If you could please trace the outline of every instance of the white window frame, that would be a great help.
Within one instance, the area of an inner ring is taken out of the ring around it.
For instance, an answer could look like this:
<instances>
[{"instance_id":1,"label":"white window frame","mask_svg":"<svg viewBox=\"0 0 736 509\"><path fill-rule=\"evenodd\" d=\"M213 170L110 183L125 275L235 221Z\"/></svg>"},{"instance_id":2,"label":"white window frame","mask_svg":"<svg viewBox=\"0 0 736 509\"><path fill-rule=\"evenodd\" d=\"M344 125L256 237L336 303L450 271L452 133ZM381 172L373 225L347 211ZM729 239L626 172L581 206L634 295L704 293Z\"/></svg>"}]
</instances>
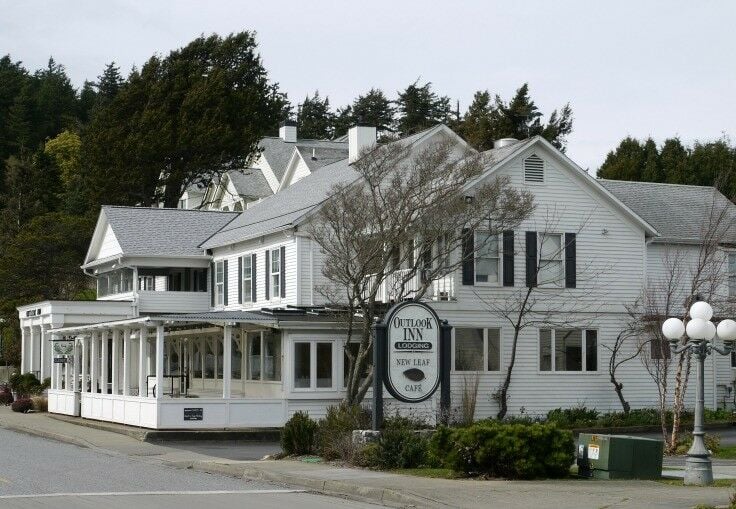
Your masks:
<instances>
[{"instance_id":1,"label":"white window frame","mask_svg":"<svg viewBox=\"0 0 736 509\"><path fill-rule=\"evenodd\" d=\"M225 293L224 282L225 277L224 268L224 260L220 260L215 262L215 306L224 306L224 291Z\"/></svg>"},{"instance_id":2,"label":"white window frame","mask_svg":"<svg viewBox=\"0 0 736 509\"><path fill-rule=\"evenodd\" d=\"M245 372L241 374L247 382L268 383L274 383L281 384L283 379L283 333L280 337L282 342L280 354L281 359L279 378L274 380L264 380L266 358L265 333L268 331L245 331L245 348L243 354L245 361ZM257 333L260 342L259 361L259 378L250 378L251 342L255 333Z\"/></svg>"},{"instance_id":3,"label":"white window frame","mask_svg":"<svg viewBox=\"0 0 736 509\"><path fill-rule=\"evenodd\" d=\"M307 339L296 338L291 342L290 351L289 373L291 380L291 389L295 392L336 392L338 371L337 367L336 352L336 346L337 342L333 339L322 338L314 339L311 338ZM310 343L310 387L296 387L295 367L295 360L296 344ZM332 383L330 387L317 387L317 344L322 343L331 344L331 373ZM283 364L282 366L282 377L283 375Z\"/></svg>"},{"instance_id":4,"label":"white window frame","mask_svg":"<svg viewBox=\"0 0 736 509\"><path fill-rule=\"evenodd\" d=\"M252 254L248 254L241 257L242 271L240 284L242 299L243 303L252 303L252 290L254 270L252 263ZM248 265L249 271L248 277L246 277L246 262ZM248 290L246 291L245 286L246 280L249 284Z\"/></svg>"},{"instance_id":5,"label":"white window frame","mask_svg":"<svg viewBox=\"0 0 736 509\"><path fill-rule=\"evenodd\" d=\"M474 272L473 270L474 278L474 284L481 286L501 286L503 280L502 277L503 272L502 239L500 234L496 234L497 255L494 259L497 259L497 279L494 281L490 281L484 282L478 281L478 262L481 257L479 255L481 250L478 247L473 254ZM485 230L477 230L473 232L474 237L473 238L474 246L478 246L477 239L478 235L485 235L489 232ZM494 258L482 257L490 260Z\"/></svg>"},{"instance_id":6,"label":"white window frame","mask_svg":"<svg viewBox=\"0 0 736 509\"><path fill-rule=\"evenodd\" d=\"M504 353L503 328L499 327L474 326L470 325L468 326L458 327L465 329L483 329L483 370L456 370L456 328L453 328L452 333L451 373L463 374L484 373L500 373L503 369L503 358ZM499 336L499 370L488 370L489 335L488 332L491 329L498 330Z\"/></svg>"},{"instance_id":7,"label":"white window frame","mask_svg":"<svg viewBox=\"0 0 736 509\"><path fill-rule=\"evenodd\" d=\"M280 299L281 291L281 255L280 246L270 249L269 265L270 264L269 270L270 284L270 299ZM278 270L274 271L274 260L278 258L278 263L275 265Z\"/></svg>"},{"instance_id":8,"label":"white window frame","mask_svg":"<svg viewBox=\"0 0 736 509\"><path fill-rule=\"evenodd\" d=\"M537 266L537 282L539 287L544 288L561 288L565 286L566 277L565 268L565 237L564 233L554 231L550 232L538 232L537 237L537 251L538 255L536 260ZM540 281L541 268L544 261L548 262L552 261L557 262L559 261L561 268L561 275L558 281L546 282ZM542 246L545 236L558 236L560 239L560 244L559 259L542 258Z\"/></svg>"},{"instance_id":9,"label":"white window frame","mask_svg":"<svg viewBox=\"0 0 736 509\"><path fill-rule=\"evenodd\" d=\"M727 284L727 293L729 299L736 299L736 272L731 272L731 265L730 260L732 256L736 258L736 251L726 251L726 270L727 276L726 280Z\"/></svg>"},{"instance_id":10,"label":"white window frame","mask_svg":"<svg viewBox=\"0 0 736 509\"><path fill-rule=\"evenodd\" d=\"M549 328L543 327L537 329L537 342L536 346L538 359L537 366L537 372L540 374L561 375L596 375L601 373L600 366L601 361L600 352L600 348L601 338L600 329L595 327L567 327ZM556 333L558 329L563 330L580 330L582 333L581 371L569 370L556 370L556 357L555 353L556 345ZM550 351L551 353L550 370L541 370L541 336L542 330L551 330L551 338ZM588 340L587 335L588 331L596 331L596 370L587 371L587 356Z\"/></svg>"}]
</instances>

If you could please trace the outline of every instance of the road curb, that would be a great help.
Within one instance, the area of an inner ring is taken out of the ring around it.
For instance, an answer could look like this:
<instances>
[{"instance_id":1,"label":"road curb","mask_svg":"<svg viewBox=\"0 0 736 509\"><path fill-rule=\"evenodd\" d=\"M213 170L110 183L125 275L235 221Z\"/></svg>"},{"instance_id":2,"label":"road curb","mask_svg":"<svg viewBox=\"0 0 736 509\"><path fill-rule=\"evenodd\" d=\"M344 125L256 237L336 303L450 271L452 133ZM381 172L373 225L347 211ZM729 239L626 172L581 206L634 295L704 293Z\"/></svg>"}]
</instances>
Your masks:
<instances>
[{"instance_id":1,"label":"road curb","mask_svg":"<svg viewBox=\"0 0 736 509\"><path fill-rule=\"evenodd\" d=\"M40 430L34 428L3 424L2 428L12 431L64 443L86 448L90 448L91 444L81 439L51 432Z\"/></svg>"},{"instance_id":2,"label":"road curb","mask_svg":"<svg viewBox=\"0 0 736 509\"><path fill-rule=\"evenodd\" d=\"M392 489L363 486L340 480L318 479L304 477L261 469L250 465L240 465L243 477L298 486L305 488L318 493L335 496L336 495L356 500L374 502L385 505L404 507L417 507L426 506L427 500L400 492Z\"/></svg>"}]
</instances>

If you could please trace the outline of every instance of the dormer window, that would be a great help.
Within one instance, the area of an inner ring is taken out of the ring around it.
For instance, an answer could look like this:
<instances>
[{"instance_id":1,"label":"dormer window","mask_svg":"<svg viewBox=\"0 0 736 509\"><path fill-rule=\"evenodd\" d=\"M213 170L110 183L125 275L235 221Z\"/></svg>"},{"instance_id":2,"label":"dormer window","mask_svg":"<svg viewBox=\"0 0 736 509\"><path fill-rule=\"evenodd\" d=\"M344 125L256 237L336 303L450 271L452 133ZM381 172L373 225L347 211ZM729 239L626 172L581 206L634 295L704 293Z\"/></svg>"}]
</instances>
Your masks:
<instances>
[{"instance_id":1,"label":"dormer window","mask_svg":"<svg viewBox=\"0 0 736 509\"><path fill-rule=\"evenodd\" d=\"M523 161L524 173L524 180L528 183L544 183L544 161L534 153Z\"/></svg>"}]
</instances>

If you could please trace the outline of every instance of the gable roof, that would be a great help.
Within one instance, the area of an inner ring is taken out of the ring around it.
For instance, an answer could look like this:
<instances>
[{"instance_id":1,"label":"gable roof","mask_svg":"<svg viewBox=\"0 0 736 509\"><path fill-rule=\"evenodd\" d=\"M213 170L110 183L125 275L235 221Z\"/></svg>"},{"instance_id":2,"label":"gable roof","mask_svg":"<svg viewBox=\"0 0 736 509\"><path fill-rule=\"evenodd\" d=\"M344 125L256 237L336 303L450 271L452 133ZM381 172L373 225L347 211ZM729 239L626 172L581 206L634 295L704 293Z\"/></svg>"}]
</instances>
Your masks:
<instances>
[{"instance_id":1,"label":"gable roof","mask_svg":"<svg viewBox=\"0 0 736 509\"><path fill-rule=\"evenodd\" d=\"M259 198L270 196L273 192L269 184L261 169L255 168L249 168L245 170L233 170L228 172L227 175L239 197L240 196Z\"/></svg>"},{"instance_id":2,"label":"gable roof","mask_svg":"<svg viewBox=\"0 0 736 509\"><path fill-rule=\"evenodd\" d=\"M290 159L296 146L312 148L322 148L347 149L347 141L339 141L304 139L299 140L295 143L285 141L279 137L266 137L261 140L260 145L262 149L262 154L270 166L276 178L280 182L285 172Z\"/></svg>"},{"instance_id":3,"label":"gable roof","mask_svg":"<svg viewBox=\"0 0 736 509\"><path fill-rule=\"evenodd\" d=\"M599 179L599 183L658 230L661 236L658 241L673 241L696 242L701 240L706 228L715 223L721 214L725 214L720 221L720 225L724 228L723 242L736 243L736 206L715 188L707 186L701 186Z\"/></svg>"},{"instance_id":4,"label":"gable roof","mask_svg":"<svg viewBox=\"0 0 736 509\"><path fill-rule=\"evenodd\" d=\"M317 169L344 159L348 158L348 150L347 146L337 148L322 146L314 146L298 144L296 148L302 158L309 169L313 171Z\"/></svg>"},{"instance_id":5,"label":"gable roof","mask_svg":"<svg viewBox=\"0 0 736 509\"><path fill-rule=\"evenodd\" d=\"M199 244L236 217L238 213L232 212L206 211L192 209L154 208L114 206L103 206L83 268L90 265L90 258L95 240L99 237L98 230L104 230L105 225L109 224L117 239L122 250L121 256L152 256L181 257L204 256Z\"/></svg>"},{"instance_id":6,"label":"gable roof","mask_svg":"<svg viewBox=\"0 0 736 509\"><path fill-rule=\"evenodd\" d=\"M254 205L241 213L238 217L215 233L208 239L202 242L201 247L207 249L218 247L260 236L264 234L292 227L306 214L329 197L331 191L335 185L351 183L358 178L358 173L349 166L346 158L335 163L323 167L288 187Z\"/></svg>"}]
</instances>

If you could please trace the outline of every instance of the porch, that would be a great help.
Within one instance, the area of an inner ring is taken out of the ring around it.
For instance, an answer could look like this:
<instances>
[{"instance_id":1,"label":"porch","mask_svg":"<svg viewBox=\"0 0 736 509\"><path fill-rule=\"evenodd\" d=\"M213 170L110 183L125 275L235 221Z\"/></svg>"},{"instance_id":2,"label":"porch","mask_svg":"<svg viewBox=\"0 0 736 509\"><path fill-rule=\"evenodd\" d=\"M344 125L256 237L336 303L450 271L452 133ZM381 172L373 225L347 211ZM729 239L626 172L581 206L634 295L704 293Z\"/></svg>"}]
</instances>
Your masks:
<instances>
[{"instance_id":1,"label":"porch","mask_svg":"<svg viewBox=\"0 0 736 509\"><path fill-rule=\"evenodd\" d=\"M286 413L281 369L283 338L276 321L259 313L241 313L229 321L207 320L192 321L191 315L148 317L52 330L53 357L51 383L48 393L50 412L155 429L208 429L242 427L267 427L283 425Z\"/></svg>"}]
</instances>

